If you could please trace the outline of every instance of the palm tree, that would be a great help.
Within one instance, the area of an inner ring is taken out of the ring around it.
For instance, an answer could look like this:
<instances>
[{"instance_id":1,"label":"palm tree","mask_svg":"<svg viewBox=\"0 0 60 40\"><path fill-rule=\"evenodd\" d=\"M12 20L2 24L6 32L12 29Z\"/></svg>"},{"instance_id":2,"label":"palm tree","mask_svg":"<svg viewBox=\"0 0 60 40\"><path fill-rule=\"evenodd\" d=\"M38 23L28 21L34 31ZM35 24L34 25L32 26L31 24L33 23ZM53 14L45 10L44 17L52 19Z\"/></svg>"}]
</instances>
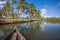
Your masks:
<instances>
[{"instance_id":1,"label":"palm tree","mask_svg":"<svg viewBox=\"0 0 60 40\"><path fill-rule=\"evenodd\" d=\"M25 0L20 0L20 4L19 7L21 10L21 15L24 11L24 10L28 8L27 6L28 4L29 3L25 2Z\"/></svg>"},{"instance_id":2,"label":"palm tree","mask_svg":"<svg viewBox=\"0 0 60 40\"><path fill-rule=\"evenodd\" d=\"M35 18L41 19L41 14L39 10L34 11L36 12L35 16L37 17Z\"/></svg>"},{"instance_id":3,"label":"palm tree","mask_svg":"<svg viewBox=\"0 0 60 40\"><path fill-rule=\"evenodd\" d=\"M2 9L2 17L5 16L7 16L6 9L5 5Z\"/></svg>"},{"instance_id":4,"label":"palm tree","mask_svg":"<svg viewBox=\"0 0 60 40\"><path fill-rule=\"evenodd\" d=\"M13 8L8 0L5 0L6 4L4 5L3 9L5 12L7 18L11 18L11 13L12 15Z\"/></svg>"},{"instance_id":5,"label":"palm tree","mask_svg":"<svg viewBox=\"0 0 60 40\"><path fill-rule=\"evenodd\" d=\"M15 8L18 10L18 15L17 15L19 19L20 14L19 12L19 8L20 10L19 6Z\"/></svg>"},{"instance_id":6,"label":"palm tree","mask_svg":"<svg viewBox=\"0 0 60 40\"><path fill-rule=\"evenodd\" d=\"M18 15L20 19L20 16L24 13L25 9L28 9L28 4L29 3L25 2L25 0L20 0L17 4L19 5L15 8L18 10ZM19 12L20 9L20 14Z\"/></svg>"},{"instance_id":7,"label":"palm tree","mask_svg":"<svg viewBox=\"0 0 60 40\"><path fill-rule=\"evenodd\" d=\"M0 10L0 18L2 18L2 10Z\"/></svg>"},{"instance_id":8,"label":"palm tree","mask_svg":"<svg viewBox=\"0 0 60 40\"><path fill-rule=\"evenodd\" d=\"M4 14L7 18L11 15L10 14L11 7L9 3L9 2L6 1L6 3L3 8L2 11L3 9ZM7 15L5 15L5 14L6 14Z\"/></svg>"},{"instance_id":9,"label":"palm tree","mask_svg":"<svg viewBox=\"0 0 60 40\"><path fill-rule=\"evenodd\" d=\"M13 16L13 20L14 19L16 15L15 15L13 10L15 9L13 5L13 4L17 4L18 2L15 0L11 0L10 4L11 8L11 13L10 11L12 18Z\"/></svg>"},{"instance_id":10,"label":"palm tree","mask_svg":"<svg viewBox=\"0 0 60 40\"><path fill-rule=\"evenodd\" d=\"M28 14L29 12L30 18L33 17L34 17L35 11L35 7L33 3L31 3L30 2L29 7L27 11Z\"/></svg>"}]
</instances>

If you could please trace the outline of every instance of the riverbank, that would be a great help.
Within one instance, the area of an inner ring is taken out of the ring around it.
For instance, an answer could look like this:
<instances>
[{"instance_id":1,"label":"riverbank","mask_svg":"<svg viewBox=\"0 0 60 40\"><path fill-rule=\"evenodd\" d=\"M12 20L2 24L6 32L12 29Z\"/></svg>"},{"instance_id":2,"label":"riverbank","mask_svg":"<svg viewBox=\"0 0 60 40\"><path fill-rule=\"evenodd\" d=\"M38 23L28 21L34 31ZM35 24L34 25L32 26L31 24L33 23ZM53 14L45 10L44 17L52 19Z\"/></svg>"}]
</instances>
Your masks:
<instances>
[{"instance_id":1,"label":"riverbank","mask_svg":"<svg viewBox=\"0 0 60 40\"><path fill-rule=\"evenodd\" d=\"M28 20L16 19L0 19L0 25L3 24L7 24L18 23L23 23L28 22L37 21L39 20Z\"/></svg>"}]
</instances>

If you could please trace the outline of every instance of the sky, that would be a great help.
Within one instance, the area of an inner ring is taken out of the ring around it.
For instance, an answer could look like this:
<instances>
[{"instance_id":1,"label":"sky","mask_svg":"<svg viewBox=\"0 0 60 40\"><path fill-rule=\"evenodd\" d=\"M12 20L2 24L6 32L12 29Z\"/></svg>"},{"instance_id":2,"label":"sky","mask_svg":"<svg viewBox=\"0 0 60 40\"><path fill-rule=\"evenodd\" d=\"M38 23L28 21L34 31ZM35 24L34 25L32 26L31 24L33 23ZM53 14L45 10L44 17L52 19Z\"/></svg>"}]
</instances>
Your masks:
<instances>
[{"instance_id":1,"label":"sky","mask_svg":"<svg viewBox=\"0 0 60 40\"><path fill-rule=\"evenodd\" d=\"M26 2L31 3L33 3L35 5L36 9L40 10L42 16L45 17L60 17L60 0L26 0ZM0 4L5 3L4 0L0 0ZM16 6L15 4L14 7ZM0 6L1 8L1 4ZM2 3L2 1L3 1L3 2Z\"/></svg>"}]
</instances>

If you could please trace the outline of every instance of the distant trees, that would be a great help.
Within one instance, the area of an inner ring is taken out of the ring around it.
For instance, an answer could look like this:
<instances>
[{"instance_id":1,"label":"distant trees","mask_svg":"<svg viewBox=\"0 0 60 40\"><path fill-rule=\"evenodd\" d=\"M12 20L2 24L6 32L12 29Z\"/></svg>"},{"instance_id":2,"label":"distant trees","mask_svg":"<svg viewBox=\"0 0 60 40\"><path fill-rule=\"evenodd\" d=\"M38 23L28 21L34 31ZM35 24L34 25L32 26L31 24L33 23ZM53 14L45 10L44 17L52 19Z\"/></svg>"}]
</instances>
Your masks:
<instances>
[{"instance_id":1,"label":"distant trees","mask_svg":"<svg viewBox=\"0 0 60 40\"><path fill-rule=\"evenodd\" d=\"M56 18L58 17L51 17L49 18L45 18L45 21L50 22L60 22L60 17Z\"/></svg>"}]
</instances>

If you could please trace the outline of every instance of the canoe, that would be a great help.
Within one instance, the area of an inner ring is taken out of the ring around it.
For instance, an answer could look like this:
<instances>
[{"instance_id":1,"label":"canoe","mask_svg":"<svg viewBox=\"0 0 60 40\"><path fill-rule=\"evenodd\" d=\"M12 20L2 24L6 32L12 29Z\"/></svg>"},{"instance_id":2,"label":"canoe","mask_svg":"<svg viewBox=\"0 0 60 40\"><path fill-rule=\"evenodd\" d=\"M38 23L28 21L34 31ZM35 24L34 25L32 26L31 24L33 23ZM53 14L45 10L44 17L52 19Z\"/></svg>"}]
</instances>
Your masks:
<instances>
[{"instance_id":1,"label":"canoe","mask_svg":"<svg viewBox=\"0 0 60 40\"><path fill-rule=\"evenodd\" d=\"M26 39L20 32L15 29L14 29L10 34L3 39L4 40L26 40Z\"/></svg>"}]
</instances>

